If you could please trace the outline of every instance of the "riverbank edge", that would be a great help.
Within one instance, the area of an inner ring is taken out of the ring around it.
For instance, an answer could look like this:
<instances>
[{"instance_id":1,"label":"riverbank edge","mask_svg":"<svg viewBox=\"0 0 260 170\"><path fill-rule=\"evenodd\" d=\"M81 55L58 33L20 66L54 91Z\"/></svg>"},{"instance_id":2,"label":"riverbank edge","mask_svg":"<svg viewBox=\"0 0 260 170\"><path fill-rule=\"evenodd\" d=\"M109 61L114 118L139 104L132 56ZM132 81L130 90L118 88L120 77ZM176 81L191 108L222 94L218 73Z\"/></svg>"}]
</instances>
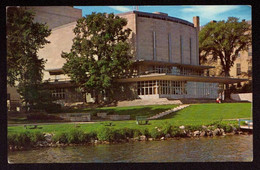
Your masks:
<instances>
[{"instance_id":1,"label":"riverbank edge","mask_svg":"<svg viewBox=\"0 0 260 170\"><path fill-rule=\"evenodd\" d=\"M176 136L172 136L172 134L166 133L168 134L163 134L158 137L150 137L149 135L145 135L143 134L136 137L131 137L133 138L128 137L111 141L109 140L100 140L96 138L92 138L91 140L87 142L75 143L63 143L58 140L59 141L55 142L52 137L56 135L52 133L43 133L44 137L44 140L37 141L35 144L31 145L30 144L26 146L8 145L8 151L25 150L36 148L49 147L59 147L72 146L87 145L108 144L113 144L130 142L145 141L159 141L175 139L186 138L191 138L210 137L221 136L240 135L253 134L252 131L243 131L232 126L232 130L228 132L226 131L222 128L217 128L213 130L208 129L212 126L205 127L207 126L202 126L203 130L196 130L192 131L188 130L185 131L185 127L180 125L179 130L180 133L175 134L177 135ZM156 127L155 126L156 131L160 132L162 130Z\"/></svg>"}]
</instances>

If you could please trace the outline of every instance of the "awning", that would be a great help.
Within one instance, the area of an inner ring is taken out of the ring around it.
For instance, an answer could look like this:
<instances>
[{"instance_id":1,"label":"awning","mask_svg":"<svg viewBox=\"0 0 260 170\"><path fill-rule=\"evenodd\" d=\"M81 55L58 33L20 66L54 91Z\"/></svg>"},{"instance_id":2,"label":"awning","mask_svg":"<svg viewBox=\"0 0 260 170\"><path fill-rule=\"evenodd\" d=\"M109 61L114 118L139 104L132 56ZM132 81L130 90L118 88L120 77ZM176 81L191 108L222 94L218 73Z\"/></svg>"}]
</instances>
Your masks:
<instances>
[{"instance_id":1,"label":"awning","mask_svg":"<svg viewBox=\"0 0 260 170\"><path fill-rule=\"evenodd\" d=\"M132 82L145 81L160 80L164 80L181 81L185 81L202 82L221 83L230 84L237 83L245 81L248 81L248 79L229 78L223 77L210 77L202 76L184 75L174 75L163 73L154 73L156 74L142 75L131 78L118 79L117 81L120 82Z\"/></svg>"},{"instance_id":2,"label":"awning","mask_svg":"<svg viewBox=\"0 0 260 170\"><path fill-rule=\"evenodd\" d=\"M184 64L169 62L161 61L145 60L136 60L135 59L134 64L151 65L158 65L173 66L186 67L184 68L198 69L202 70L206 69L215 68L214 66L210 66L198 65Z\"/></svg>"},{"instance_id":3,"label":"awning","mask_svg":"<svg viewBox=\"0 0 260 170\"><path fill-rule=\"evenodd\" d=\"M64 74L64 72L62 68L56 68L54 69L47 69L44 71L48 71L50 75L57 75Z\"/></svg>"}]
</instances>

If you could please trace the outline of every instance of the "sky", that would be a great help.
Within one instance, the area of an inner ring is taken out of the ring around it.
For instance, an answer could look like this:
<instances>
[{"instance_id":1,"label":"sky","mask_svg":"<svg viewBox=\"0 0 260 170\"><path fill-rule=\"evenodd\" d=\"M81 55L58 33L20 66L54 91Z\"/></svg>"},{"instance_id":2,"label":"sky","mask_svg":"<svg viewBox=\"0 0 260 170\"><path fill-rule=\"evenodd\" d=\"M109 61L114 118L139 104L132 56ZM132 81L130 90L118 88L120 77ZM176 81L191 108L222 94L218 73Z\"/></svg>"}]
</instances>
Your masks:
<instances>
[{"instance_id":1,"label":"sky","mask_svg":"<svg viewBox=\"0 0 260 170\"><path fill-rule=\"evenodd\" d=\"M188 5L179 5L177 6L166 5L162 6L138 6L139 11L152 13L153 12L162 12L166 13L170 16L186 20L192 23L193 23L193 16L199 16L200 18L200 25L202 26L206 24L212 20L220 21L221 20L227 20L228 17L236 17L240 19L251 20L251 6L247 5ZM74 6L74 8L82 9L82 12L83 16L90 14L93 12L99 12L103 13L103 12L116 14L125 12L132 11L137 7L135 6Z\"/></svg>"}]
</instances>

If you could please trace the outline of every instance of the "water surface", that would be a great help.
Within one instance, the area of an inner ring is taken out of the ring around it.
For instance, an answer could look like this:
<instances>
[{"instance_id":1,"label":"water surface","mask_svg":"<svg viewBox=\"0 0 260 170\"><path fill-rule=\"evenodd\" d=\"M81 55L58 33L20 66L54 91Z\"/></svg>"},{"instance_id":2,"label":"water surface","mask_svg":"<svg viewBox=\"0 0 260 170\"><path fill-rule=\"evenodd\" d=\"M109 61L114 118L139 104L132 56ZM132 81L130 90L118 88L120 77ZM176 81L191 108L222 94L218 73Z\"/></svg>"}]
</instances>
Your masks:
<instances>
[{"instance_id":1,"label":"water surface","mask_svg":"<svg viewBox=\"0 0 260 170\"><path fill-rule=\"evenodd\" d=\"M215 137L211 138L210 137L191 139L190 138L184 139L176 139L164 141L158 141L136 142L105 145L107 144L76 146L41 148L32 150L20 151L10 151L8 155L8 159L10 163L67 163L112 162L198 162L237 161L253 161L253 135L240 135L238 136Z\"/></svg>"}]
</instances>

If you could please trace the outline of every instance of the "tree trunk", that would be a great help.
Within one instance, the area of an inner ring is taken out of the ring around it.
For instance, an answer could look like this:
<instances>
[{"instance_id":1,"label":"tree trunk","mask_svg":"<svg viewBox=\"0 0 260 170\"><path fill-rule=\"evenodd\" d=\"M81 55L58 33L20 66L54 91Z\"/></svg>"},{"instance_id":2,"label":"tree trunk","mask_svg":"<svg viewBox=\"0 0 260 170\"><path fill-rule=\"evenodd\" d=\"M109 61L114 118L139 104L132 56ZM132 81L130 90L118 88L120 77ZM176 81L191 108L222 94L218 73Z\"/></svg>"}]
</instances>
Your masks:
<instances>
[{"instance_id":1,"label":"tree trunk","mask_svg":"<svg viewBox=\"0 0 260 170\"><path fill-rule=\"evenodd\" d=\"M99 104L99 96L97 92L95 94L95 104Z\"/></svg>"},{"instance_id":2,"label":"tree trunk","mask_svg":"<svg viewBox=\"0 0 260 170\"><path fill-rule=\"evenodd\" d=\"M225 96L225 100L228 99L230 99L230 89L229 84L225 84L225 90L224 94ZM225 77L230 77L229 70L230 69L225 69Z\"/></svg>"},{"instance_id":3,"label":"tree trunk","mask_svg":"<svg viewBox=\"0 0 260 170\"><path fill-rule=\"evenodd\" d=\"M225 90L224 94L225 96L225 100L228 99L230 99L230 91L229 84L225 84Z\"/></svg>"}]
</instances>

